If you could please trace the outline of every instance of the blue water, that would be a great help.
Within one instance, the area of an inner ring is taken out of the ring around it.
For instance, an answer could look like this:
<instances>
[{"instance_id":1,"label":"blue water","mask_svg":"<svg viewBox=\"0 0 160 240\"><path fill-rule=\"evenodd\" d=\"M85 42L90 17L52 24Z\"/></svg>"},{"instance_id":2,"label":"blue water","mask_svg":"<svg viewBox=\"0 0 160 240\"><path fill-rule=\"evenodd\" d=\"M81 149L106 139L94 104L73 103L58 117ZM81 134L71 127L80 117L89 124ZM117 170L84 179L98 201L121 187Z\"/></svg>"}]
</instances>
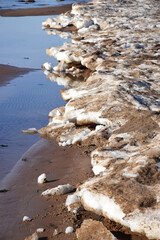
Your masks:
<instances>
[{"instance_id":1,"label":"blue water","mask_svg":"<svg viewBox=\"0 0 160 240\"><path fill-rule=\"evenodd\" d=\"M32 17L17 17L19 18L14 17L6 18L0 17L0 63L7 64L14 66L22 67L41 68L41 65L45 62L51 62L55 65L57 65L57 61L52 57L48 57L46 54L46 48L54 46L59 46L63 45L64 40L57 35L55 36L48 36L41 26L43 21L45 21L49 16L36 16Z\"/></svg>"},{"instance_id":2,"label":"blue water","mask_svg":"<svg viewBox=\"0 0 160 240\"><path fill-rule=\"evenodd\" d=\"M0 145L7 145L7 147L0 146L0 180L6 176L25 151L40 139L37 135L25 135L20 131L33 127L38 129L48 124L48 112L57 107L62 106L65 104L60 95L60 89L63 87L47 80L40 66L46 61L50 62L54 65L57 65L57 61L52 57L48 57L46 54L46 48L54 46L62 45L65 40L62 39L58 36L50 36L46 34L44 30L41 29L41 24L47 17L35 16L37 17L0 18L0 28L1 32L0 43L0 64L7 64L18 67L26 67L40 69L16 78L10 81L7 85L0 87Z\"/></svg>"},{"instance_id":3,"label":"blue water","mask_svg":"<svg viewBox=\"0 0 160 240\"><path fill-rule=\"evenodd\" d=\"M24 2L20 0L21 1L17 0L0 0L0 7L3 9L12 9L29 8L35 8L42 7L57 6L61 5L70 4L76 2L81 2L78 0L66 0L62 1L50 0L35 0L35 2L33 3L26 3L26 1L24 0Z\"/></svg>"}]
</instances>

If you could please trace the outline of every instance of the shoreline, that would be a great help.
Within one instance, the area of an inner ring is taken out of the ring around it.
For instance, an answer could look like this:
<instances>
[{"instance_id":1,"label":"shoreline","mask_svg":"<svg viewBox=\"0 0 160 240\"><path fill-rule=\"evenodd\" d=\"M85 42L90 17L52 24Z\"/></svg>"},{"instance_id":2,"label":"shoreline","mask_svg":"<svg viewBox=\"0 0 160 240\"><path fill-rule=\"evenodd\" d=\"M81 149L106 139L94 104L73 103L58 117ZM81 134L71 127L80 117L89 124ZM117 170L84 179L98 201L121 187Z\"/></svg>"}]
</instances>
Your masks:
<instances>
[{"instance_id":1,"label":"shoreline","mask_svg":"<svg viewBox=\"0 0 160 240\"><path fill-rule=\"evenodd\" d=\"M29 72L38 70L39 69L25 68L21 68L9 65L0 64L0 77L1 75L0 83L0 87L5 85L9 83L9 81L15 78L25 74Z\"/></svg>"},{"instance_id":2,"label":"shoreline","mask_svg":"<svg viewBox=\"0 0 160 240\"><path fill-rule=\"evenodd\" d=\"M62 15L55 20L47 19L42 26L47 29L48 34L61 34L60 27L64 28L64 19L69 25L73 24L77 28L77 32L71 34L72 42L60 47L52 47L47 49L47 55L57 57L59 65L54 67L60 76L62 71L73 74L82 72L83 67L92 71L86 82L76 82L69 84L69 88L61 91L62 98L68 103L64 107L52 110L49 115L51 120L47 126L39 130L40 134L56 139L60 146L76 145L87 146L94 145L96 149L91 152L91 164L94 177L79 185L76 194L82 205L87 210L116 222L115 225L121 224L132 231L144 235L131 238L137 239L160 239L160 222L158 217L160 213L159 191L160 183L160 173L157 164L160 154L158 146L160 145L159 90L159 81L158 54L159 46L157 42L159 27L156 23L155 17L158 7L158 3L153 4L146 18L144 13L151 3L147 0L143 3L139 0L133 1L110 1L94 1L87 3L73 5L71 12L66 15ZM89 223L85 227L87 238L82 238L85 222L77 232L78 239L89 239L93 234L94 225L90 233L87 231ZM59 80L55 74L50 73L46 76L51 80ZM68 80L64 73L64 82ZM109 227L105 225L109 231L113 231ZM152 31L152 39L149 37ZM125 236L127 240L131 237ZM148 22L152 23L148 27Z\"/></svg>"},{"instance_id":3,"label":"shoreline","mask_svg":"<svg viewBox=\"0 0 160 240\"><path fill-rule=\"evenodd\" d=\"M57 142L53 140L43 138L33 145L29 149L21 158L17 163L12 170L1 183L0 190L5 189L5 192L0 192L0 207L1 217L3 220L0 226L1 238L5 240L11 239L16 240L20 240L33 234L39 228L45 228L44 232L38 234L39 239L52 239L54 230L57 229L59 233L54 238L58 240L75 240L77 239L75 231L79 228L85 219L92 219L103 223L104 226L112 232L114 236L121 240L127 239L142 240L148 240L147 238L135 233L131 233L129 229L123 227L108 219L89 211L84 210L80 211L76 214L69 212L65 206L66 199L68 194L51 196L45 197L41 196L42 192L49 188L55 187L62 184L70 184L76 188L88 179L93 177L89 155L93 148L74 146L62 147L58 146ZM43 184L38 184L37 181L38 176L44 172L47 176L47 182ZM30 216L33 220L29 223L24 223L22 220L25 215ZM69 234L65 234L65 229L69 226L73 226L74 232Z\"/></svg>"},{"instance_id":4,"label":"shoreline","mask_svg":"<svg viewBox=\"0 0 160 240\"><path fill-rule=\"evenodd\" d=\"M40 196L41 192L51 187L55 187L60 184L70 183L75 187L85 179L92 176L90 164L90 159L86 152L86 148L77 148L76 146L67 148L65 147L59 147L57 143L52 140L42 139L31 147L22 157L17 163L8 176L6 177L1 185L1 189L5 189L9 191L2 193L1 191L0 206L1 217L3 220L0 227L1 237L5 240L9 239L18 240L23 239L35 232L37 228L41 227L45 228L45 232L39 235L42 237L49 237L49 239L53 236L53 232L56 226L62 232L57 239L67 239L64 231L68 224L72 224L72 213L64 212L66 195L53 197L44 197ZM38 176L44 172L46 173L48 182L41 185L37 183ZM24 215L31 216L33 220L30 224L23 223L22 219ZM66 221L61 227L63 214ZM74 233L69 236L74 240ZM75 160L79 158L78 162Z\"/></svg>"},{"instance_id":5,"label":"shoreline","mask_svg":"<svg viewBox=\"0 0 160 240\"><path fill-rule=\"evenodd\" d=\"M58 15L62 13L64 13L72 9L72 4L67 4L65 5L58 6L52 7L35 8L21 9L10 9L0 10L0 16L5 17L16 17L33 16L37 16Z\"/></svg>"},{"instance_id":6,"label":"shoreline","mask_svg":"<svg viewBox=\"0 0 160 240\"><path fill-rule=\"evenodd\" d=\"M54 229L58 229L60 234L59 234L54 238L62 240L76 239L75 232L68 235L65 235L64 231L67 226L73 226L75 231L81 224L85 217L95 219L103 222L104 226L110 231L127 232L126 225L122 226L112 222L104 224L103 219L107 219L107 215L99 216L93 213L97 213L97 209L89 205L90 203L84 198L83 200L83 194L87 189L88 193L107 196L107 190L109 198L116 200L119 205L127 216L128 212L133 213L132 205L139 210L144 212L145 208L152 207L156 200L147 192L148 186L152 185L152 176L146 184L145 172L141 179L135 179L127 175L124 177L123 169L129 167L134 169L134 158L133 161L133 165L130 166L125 158L127 153L128 159L133 160L129 154L132 152L133 144L133 137L138 142L134 143L134 148L137 148L137 156L143 159L144 156L140 154L138 147L141 147L150 161L151 158L154 169L154 163L151 154L146 147L144 139L148 138L148 142L153 141L150 134L153 130L158 137L158 133L159 129L157 125L158 119L154 116L154 112L152 114L142 112L140 106L137 112L136 107L128 104L131 110L131 116L122 118L123 108L119 118L122 122L117 126L117 130L112 129L111 134L113 133L113 138L107 134L106 127L102 126L107 124L96 122L95 125L101 125L101 128L95 137L95 138L90 135L91 139L84 141L80 139L80 145L83 145L87 147L81 147L77 145L66 147L60 147L52 140L42 140L42 142L48 141L48 144L44 144L38 146L37 150L33 151L35 146L36 149L37 145L33 146L22 158L20 164L13 169L7 184L3 186L6 188L12 183L11 189L7 192L2 194L2 203L6 203L7 195L9 200L17 198L20 207L18 217L14 226L12 224L12 229L19 228L18 236L14 236L16 240L20 240L17 238L31 235L39 227L44 223L45 232L39 235L43 238L52 238ZM82 204L88 210L81 214L81 212L75 215L66 210L65 205L66 195L50 197L44 198L40 197L40 192L49 187L54 187L60 184L66 184L68 183L73 183L74 187L80 186L77 191L79 191ZM92 168L95 159L97 158L97 164L95 160L95 167L103 167L104 175L102 171L98 176L94 176L91 170L90 155L91 151L96 147L96 143L99 148L96 153L92 154ZM56 113L56 117L53 113L53 128L50 129L46 127L44 131L44 135L50 134L54 127L54 118L58 118L63 122L62 118L64 110L60 108ZM37 185L37 177L46 170L50 180L42 186ZM137 235L121 236L114 234L120 239L142 239L146 240L146 236ZM28 224L23 224L21 220L23 214L32 217L33 215L33 221ZM58 140L63 141L59 143L63 146L67 145L68 136L64 137L64 129L62 129L62 138L58 136ZM144 182L143 187L146 192L143 197L139 186L142 179ZM116 155L111 157L114 162L108 166L108 161L111 161L108 156L108 152ZM140 170L145 168L148 172L148 165L144 166L140 166L136 173L141 174ZM97 67L96 65L92 66L90 64L90 58L88 64L86 63L86 67L91 69ZM120 53L111 53L111 59L118 56L120 59ZM91 180L99 179L100 180L95 187ZM102 155L106 161L106 165L101 166L102 161L101 159ZM135 194L137 194L139 203L138 204L138 208L135 203ZM108 118L107 111L102 114L104 120ZM120 159L116 157L117 152L118 150L118 154L125 153ZM71 90L66 90L61 94L65 97L65 91L66 91L66 100L68 100L67 92ZM114 123L115 119L115 111L110 120ZM99 55L104 53L98 52L94 60L99 58ZM142 128L141 124L146 118L147 120ZM96 129L92 128L86 131L92 131L93 134ZM15 177L20 171L20 175L12 179L12 173ZM128 140L122 138L123 134L128 137ZM129 146L130 148L128 152L126 151L125 146ZM107 64L101 66L103 71L109 62ZM140 130L142 136L138 137L138 130ZM95 145L93 149L89 149L89 146ZM10 238L12 230L7 233ZM100 77L104 78L102 70ZM79 88L75 90L78 96ZM74 135L72 131L71 135L74 141ZM111 176L106 176L110 170ZM86 125L86 118L85 121L85 127L91 119L89 119ZM84 182L87 177L88 185ZM87 113L94 110L87 109ZM155 145L159 140L155 138ZM153 149L151 143L148 148ZM104 88L108 89L107 82ZM136 119L138 121L137 125L134 124ZM74 52L76 52L78 48L75 47ZM139 116L140 110L143 116ZM79 125L83 125L80 119ZM54 136L57 136L57 128ZM98 78L98 73L97 73L96 82ZM148 126L153 126L153 128L149 128ZM26 168L22 167L26 165L28 166ZM125 82L121 82L122 86ZM75 101L74 96L72 102ZM137 136L135 136L135 132L137 132ZM122 167L121 164L122 159L123 160ZM65 176L61 173L65 172ZM13 204L11 208L15 208ZM25 209L28 213L24 213ZM118 77L113 82L117 81ZM113 96L116 96L115 91ZM146 199L145 194L148 194ZM117 88L116 92L120 90ZM106 96L106 103L108 100ZM99 140L97 137L99 133ZM56 171L52 168L55 167ZM41 169L45 170L40 172ZM102 46L106 46L106 43ZM154 121L152 117L155 117ZM156 189L154 193L156 195ZM79 101L77 105L79 106ZM124 123L124 118L126 122ZM77 163L82 165L77 165ZM104 178L106 182L104 183Z\"/></svg>"}]
</instances>

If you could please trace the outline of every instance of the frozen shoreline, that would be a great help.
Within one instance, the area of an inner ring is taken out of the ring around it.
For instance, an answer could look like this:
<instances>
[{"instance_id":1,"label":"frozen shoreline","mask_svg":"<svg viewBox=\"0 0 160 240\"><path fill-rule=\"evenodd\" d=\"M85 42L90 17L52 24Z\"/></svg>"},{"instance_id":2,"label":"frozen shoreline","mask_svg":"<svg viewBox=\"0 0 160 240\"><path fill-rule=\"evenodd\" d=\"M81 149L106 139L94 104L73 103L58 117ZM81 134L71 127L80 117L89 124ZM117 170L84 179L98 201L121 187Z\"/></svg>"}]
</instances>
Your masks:
<instances>
[{"instance_id":1,"label":"frozen shoreline","mask_svg":"<svg viewBox=\"0 0 160 240\"><path fill-rule=\"evenodd\" d=\"M119 231L131 233L127 227L134 231L139 227L142 228L138 231L152 239L154 234L160 234L155 230L160 224L157 216L159 209L159 175L158 171L159 165L159 116L159 107L155 104L158 99L158 88L156 79L151 78L153 73L158 78L157 61L149 51L150 57L141 58L142 48L138 48L140 52L135 54L135 58L131 60L130 49L127 44L123 49L123 43L126 25L122 32L118 30L126 23L118 23L118 29L111 23L104 22L104 13L98 16L94 15L96 5L96 1L92 3L74 5L72 12L59 17L54 21L50 20L45 23L48 29L50 24L57 30L48 30L49 34L59 33L63 36L69 34L73 39L72 44L66 44L62 47L47 49L48 54L56 56L60 63L55 72L48 72L47 77L52 80L73 88L62 91L62 97L68 101L67 106L52 111L49 115L50 122L47 127L38 131L42 134L56 139L61 146L72 145L64 148L59 147L52 141L47 145L40 148L23 157L22 165L29 164L30 168L22 168L21 176L13 181L17 181L12 190L4 193L1 201L7 203L6 199L11 202L14 193L19 200L17 208L19 207L18 223L12 219L17 229L22 226L21 230L18 234L19 239L33 233L37 227L45 227L45 232L38 236L43 237L52 237L54 229L58 228L61 233L53 238L58 239L76 239L75 232L68 235L64 233L67 226L73 225L76 232L85 218L90 218L102 222L111 231ZM71 182L77 189L77 194L86 210L76 214L66 212L65 203L67 196L49 197L43 199L39 194L48 187L52 187ZM67 153L69 164L65 161L66 165L60 175L60 182L57 176L52 177L55 172L51 169L53 158L60 164L59 169L63 168L64 161ZM42 186L37 186L37 177L45 168L49 173L49 179L54 180ZM143 104L144 99L140 102L132 96L137 91L150 102L154 95L153 105L148 106ZM21 221L22 214L29 214L34 220L30 223L25 225ZM86 68L90 69L89 78L86 74L85 82L81 82L81 76L86 72ZM74 25L74 30L66 34L63 30L68 26ZM156 47L153 30L152 34L153 42L149 43L149 47ZM22 179L27 186L19 191ZM68 175L64 180L61 174L67 169ZM113 14L112 3L107 9ZM95 176L91 173L90 156L93 169ZM133 237L138 240L147 238L140 236ZM13 238L13 230L6 233ZM149 65L149 70L143 65L144 61ZM98 12L102 2L98 2ZM95 20L90 22L89 15ZM69 168L75 170L72 175ZM28 208L31 193L32 199ZM153 80L148 82L148 76ZM91 178L84 183L85 178ZM148 53L148 46L144 46ZM39 163L40 158L44 164ZM150 232L147 227L152 227ZM114 35L118 31L119 36ZM80 143L82 148L77 147ZM131 229L133 222L135 226ZM14 239L18 240L16 234ZM107 20L111 21L108 15ZM114 2L118 4L119 0ZM98 19L101 15L102 19ZM117 224L113 223L113 219Z\"/></svg>"},{"instance_id":2,"label":"frozen shoreline","mask_svg":"<svg viewBox=\"0 0 160 240\"><path fill-rule=\"evenodd\" d=\"M149 1L143 2L139 0L133 1L94 1L89 3L73 4L71 13L67 13L59 16L55 19L48 19L43 25L49 35L57 33L66 36L60 31L65 27L73 25L78 29L69 35L72 39L72 44L67 43L60 47L53 47L47 50L47 55L56 57L60 64L56 67L50 68L46 76L53 81L59 81L63 73L63 82L67 82L71 88L61 92L63 99L68 101L65 107L53 110L49 113L50 120L49 125L39 131L40 134L48 136L57 140L60 146L65 146L77 144L86 146L93 145L98 148L91 155L91 162L95 176L79 187L76 193L85 209L108 218L128 228L132 231L141 233L151 239L160 239L160 223L159 219L160 207L159 197L160 179L159 167L160 121L159 117L160 105L159 98L160 94L159 81L159 52L158 36L160 31L158 15L158 2L154 1L151 7ZM79 82L68 78L67 74L75 76L83 73L84 69L90 69L92 72L85 82Z\"/></svg>"}]
</instances>

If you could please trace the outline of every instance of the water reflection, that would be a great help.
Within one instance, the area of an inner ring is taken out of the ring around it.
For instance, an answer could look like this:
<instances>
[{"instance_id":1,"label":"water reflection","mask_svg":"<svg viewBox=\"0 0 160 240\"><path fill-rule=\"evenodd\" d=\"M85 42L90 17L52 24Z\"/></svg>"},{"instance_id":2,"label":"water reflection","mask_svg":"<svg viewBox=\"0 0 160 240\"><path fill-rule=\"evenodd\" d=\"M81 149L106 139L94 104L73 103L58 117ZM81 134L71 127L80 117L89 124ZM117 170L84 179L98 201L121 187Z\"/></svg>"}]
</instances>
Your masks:
<instances>
[{"instance_id":1,"label":"water reflection","mask_svg":"<svg viewBox=\"0 0 160 240\"><path fill-rule=\"evenodd\" d=\"M47 61L51 61L50 58L46 54L46 47L59 46L63 45L64 40L58 36L48 37L44 30L42 30L42 21L46 20L46 16L35 16L33 17L12 17L6 18L0 17L0 27L1 31L0 44L0 63L4 64L8 64L14 66L21 67L40 68L42 63ZM52 58L53 65L57 65L56 59ZM64 41L70 42L70 39Z\"/></svg>"},{"instance_id":2,"label":"water reflection","mask_svg":"<svg viewBox=\"0 0 160 240\"><path fill-rule=\"evenodd\" d=\"M48 124L48 113L54 108L65 105L60 95L60 89L63 89L55 83L51 83L44 75L42 70L34 71L10 81L10 84L0 87L0 167L0 180L7 174L26 150L39 139L37 135L23 135L20 131L33 127L38 129ZM40 69L42 64L46 61L50 61L50 57L46 56L46 48L49 46L63 45L64 40L58 36L50 37L42 30L41 25L46 18L45 16L36 16L36 17L0 18L0 27L1 31L0 46L0 64L9 64L18 67L26 67ZM57 65L56 59L52 58L53 65Z\"/></svg>"},{"instance_id":3,"label":"water reflection","mask_svg":"<svg viewBox=\"0 0 160 240\"><path fill-rule=\"evenodd\" d=\"M77 87L78 86L80 82L84 82L88 77L90 73L90 71L89 70L85 70L81 72L80 73L75 75L72 73L61 72L49 73L47 74L47 78L50 79L51 82L57 82L58 85L63 86L67 88Z\"/></svg>"},{"instance_id":4,"label":"water reflection","mask_svg":"<svg viewBox=\"0 0 160 240\"><path fill-rule=\"evenodd\" d=\"M0 146L0 166L1 164L0 179L1 179L6 175L25 151L34 143L38 140L38 136L34 135L25 135L21 133L22 130L27 128L34 127L38 129L48 124L48 113L54 108L58 107L63 106L65 102L61 99L60 90L62 88L55 83L51 83L50 81L46 79L42 71L36 71L15 79L11 81L9 85L0 88L0 145L7 145L7 147Z\"/></svg>"},{"instance_id":5,"label":"water reflection","mask_svg":"<svg viewBox=\"0 0 160 240\"><path fill-rule=\"evenodd\" d=\"M53 0L35 0L35 2L30 3L25 0L0 0L0 7L4 9L10 9L27 8L37 8L42 7L57 6L61 5L70 4L76 1L72 0L59 1ZM78 3L78 0L77 1Z\"/></svg>"}]
</instances>

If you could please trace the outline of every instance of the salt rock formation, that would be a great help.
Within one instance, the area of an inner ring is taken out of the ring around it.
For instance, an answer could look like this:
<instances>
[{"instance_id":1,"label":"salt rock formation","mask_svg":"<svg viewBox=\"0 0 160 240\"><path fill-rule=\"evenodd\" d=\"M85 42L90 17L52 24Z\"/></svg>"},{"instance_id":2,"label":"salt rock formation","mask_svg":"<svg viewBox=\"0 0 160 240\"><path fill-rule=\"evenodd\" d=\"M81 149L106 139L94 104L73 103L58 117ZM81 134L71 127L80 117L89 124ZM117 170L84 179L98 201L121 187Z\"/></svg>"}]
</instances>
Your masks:
<instances>
[{"instance_id":1,"label":"salt rock formation","mask_svg":"<svg viewBox=\"0 0 160 240\"><path fill-rule=\"evenodd\" d=\"M53 110L49 114L49 125L39 131L39 133L56 139L61 146L76 144L87 146L95 146L95 150L91 154L91 163L95 177L89 180L79 187L76 193L85 209L89 210L115 221L131 229L131 231L142 233L150 239L160 239L160 147L160 90L159 51L160 47L159 40L160 29L159 18L160 1L138 0L133 1L127 0L95 0L91 2L73 4L71 12L61 15L57 18L49 19L43 23L43 28L46 28L48 33L53 34L59 33L62 37L65 31L72 39L72 43L66 43L62 46L47 48L47 55L56 57L59 62L58 66L52 68L52 72L46 75L50 79L71 88L61 90L62 98L67 102L66 106ZM88 72L84 79L78 80L78 74L84 73ZM68 31L71 26L75 31Z\"/></svg>"},{"instance_id":2,"label":"salt rock formation","mask_svg":"<svg viewBox=\"0 0 160 240\"><path fill-rule=\"evenodd\" d=\"M112 235L110 231L107 230L102 223L91 219L87 219L89 220L84 220L83 224L82 222L81 228L76 230L76 235L78 240L91 240L89 239L96 240L116 240L117 238Z\"/></svg>"}]
</instances>

